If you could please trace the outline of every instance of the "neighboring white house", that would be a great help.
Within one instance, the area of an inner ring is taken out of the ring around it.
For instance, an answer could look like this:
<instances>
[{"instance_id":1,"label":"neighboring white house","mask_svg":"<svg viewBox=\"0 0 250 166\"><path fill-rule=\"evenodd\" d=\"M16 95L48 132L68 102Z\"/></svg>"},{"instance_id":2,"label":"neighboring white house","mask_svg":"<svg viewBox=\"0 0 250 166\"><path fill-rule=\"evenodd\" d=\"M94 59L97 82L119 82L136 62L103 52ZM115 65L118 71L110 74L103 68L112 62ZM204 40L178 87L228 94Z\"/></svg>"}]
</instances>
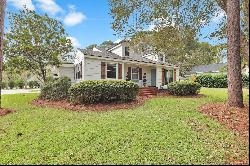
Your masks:
<instances>
[{"instance_id":1,"label":"neighboring white house","mask_svg":"<svg viewBox=\"0 0 250 166\"><path fill-rule=\"evenodd\" d=\"M139 87L143 85L143 76L146 72L146 85L150 87L156 87L160 88L164 85L166 85L171 82L179 80L179 67L165 62L165 58L164 55L159 56L155 55L141 55L136 53L130 49L128 44L126 41L122 41L113 47L107 50L98 47L91 50L77 50L76 53L75 61L71 63L64 64L58 68L54 68L53 75L58 77L65 76L69 77L73 83L82 81L83 80L130 80L134 82L138 83Z\"/></svg>"}]
</instances>

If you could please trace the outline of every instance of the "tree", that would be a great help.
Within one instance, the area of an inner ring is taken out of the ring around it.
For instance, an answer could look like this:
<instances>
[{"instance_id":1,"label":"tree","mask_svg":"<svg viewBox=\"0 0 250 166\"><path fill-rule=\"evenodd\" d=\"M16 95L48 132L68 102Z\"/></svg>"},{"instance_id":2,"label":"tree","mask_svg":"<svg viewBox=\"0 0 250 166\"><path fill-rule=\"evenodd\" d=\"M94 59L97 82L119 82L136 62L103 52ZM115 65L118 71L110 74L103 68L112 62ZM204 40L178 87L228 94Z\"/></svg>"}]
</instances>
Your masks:
<instances>
[{"instance_id":1,"label":"tree","mask_svg":"<svg viewBox=\"0 0 250 166\"><path fill-rule=\"evenodd\" d=\"M91 50L95 47L97 47L97 44L92 44L88 46L87 45L86 49Z\"/></svg>"},{"instance_id":2,"label":"tree","mask_svg":"<svg viewBox=\"0 0 250 166\"><path fill-rule=\"evenodd\" d=\"M107 49L113 46L114 44L111 40L107 40L107 41L102 42L99 46L104 48Z\"/></svg>"},{"instance_id":3,"label":"tree","mask_svg":"<svg viewBox=\"0 0 250 166\"><path fill-rule=\"evenodd\" d=\"M227 0L227 13L228 18L227 25L228 47L228 70L227 68L229 80L228 81L228 94L229 92L228 101L228 105L234 107L243 107L243 100L241 74L241 67L240 46L240 1L238 0Z\"/></svg>"},{"instance_id":4,"label":"tree","mask_svg":"<svg viewBox=\"0 0 250 166\"><path fill-rule=\"evenodd\" d=\"M156 54L161 54L166 55L166 61L173 64L180 66L180 75L184 76L189 72L191 68L197 65L202 65L220 62L224 55L221 52L221 46L219 45L213 46L205 42L199 42L194 33L191 33L191 29L187 32L187 28L184 32L172 27L165 27L157 31L143 31L136 34L131 38L131 45L132 49L139 53L147 54L153 52Z\"/></svg>"},{"instance_id":5,"label":"tree","mask_svg":"<svg viewBox=\"0 0 250 166\"><path fill-rule=\"evenodd\" d=\"M67 58L65 55L70 56L66 53L73 51L72 42L68 39L64 29L62 23L54 19L50 18L47 14L43 15L39 15L34 11L25 9L17 13L10 13L10 32L6 34L6 39L7 47L5 47L4 52L6 56L6 60L12 62L12 66L18 68L32 72L35 76L36 74L42 82L46 82L48 69L52 66L59 66L64 59Z\"/></svg>"},{"instance_id":6,"label":"tree","mask_svg":"<svg viewBox=\"0 0 250 166\"><path fill-rule=\"evenodd\" d=\"M1 107L1 97L2 81L2 72L3 56L3 44L4 28L4 24L5 12L6 4L6 0L0 0L0 109Z\"/></svg>"},{"instance_id":7,"label":"tree","mask_svg":"<svg viewBox=\"0 0 250 166\"><path fill-rule=\"evenodd\" d=\"M201 28L208 24L222 10L226 13L228 17L235 18L235 19L239 17L232 16L232 12L236 11L236 7L235 9L230 11L227 9L231 3L232 0L165 0L136 0L138 1L130 0L109 0L109 2L111 9L110 13L113 19L112 27L116 32L119 35L125 36L126 38L153 25L153 26L161 28L162 25L167 26L174 26L178 29L182 29L186 27L192 27L192 30L197 34L199 34ZM237 81L241 81L241 75L238 71L238 68L241 66L238 62L240 56L238 54L238 40L233 40L230 42L228 42L227 51L232 53L228 56L228 60L232 68L228 68L229 72L228 73L228 78L229 86L229 91L228 106L242 107L243 103L242 97L242 87L234 81L232 76L237 76ZM233 35L236 30L238 31L238 29L230 28L229 29L227 25L227 39L229 39L231 34L234 38L238 32ZM250 1L248 0L233 0L233 1L237 1L237 12L240 11L240 4ZM246 14L245 18L249 17L249 8L245 6ZM235 21L235 25L240 28L240 21ZM233 20L227 19L227 24ZM236 96L238 97L237 102L232 100L236 100ZM249 25L247 19L244 21ZM236 45L233 48L234 41ZM246 40L248 40L248 36L246 36ZM232 52L236 53L233 56ZM237 59L236 56L239 56Z\"/></svg>"},{"instance_id":8,"label":"tree","mask_svg":"<svg viewBox=\"0 0 250 166\"><path fill-rule=\"evenodd\" d=\"M246 63L248 66L249 68L249 0L242 0L240 4L241 6L241 24L240 22L241 30L240 34L241 40L241 56L243 57L244 63ZM226 39L227 37L227 21L226 17L223 17L220 22L219 24L219 28L214 32L211 35L211 37L215 37L219 39ZM219 2L220 7L222 8L226 15L227 15L228 11L227 12L226 2L227 2L226 0L222 0L220 4Z\"/></svg>"}]
</instances>

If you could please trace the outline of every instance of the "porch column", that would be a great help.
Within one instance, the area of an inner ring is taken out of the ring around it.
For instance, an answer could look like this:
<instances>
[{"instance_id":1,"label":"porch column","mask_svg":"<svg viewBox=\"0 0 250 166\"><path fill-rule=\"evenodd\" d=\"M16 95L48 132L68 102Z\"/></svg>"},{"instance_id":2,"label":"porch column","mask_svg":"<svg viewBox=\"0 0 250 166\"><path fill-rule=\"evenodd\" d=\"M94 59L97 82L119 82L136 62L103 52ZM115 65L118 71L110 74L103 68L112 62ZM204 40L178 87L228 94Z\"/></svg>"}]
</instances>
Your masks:
<instances>
[{"instance_id":1,"label":"porch column","mask_svg":"<svg viewBox=\"0 0 250 166\"><path fill-rule=\"evenodd\" d=\"M179 81L179 68L176 68L176 81Z\"/></svg>"},{"instance_id":2,"label":"porch column","mask_svg":"<svg viewBox=\"0 0 250 166\"><path fill-rule=\"evenodd\" d=\"M122 79L125 80L126 80L125 66L124 62L123 64L122 62Z\"/></svg>"},{"instance_id":3,"label":"porch column","mask_svg":"<svg viewBox=\"0 0 250 166\"><path fill-rule=\"evenodd\" d=\"M158 67L157 65L156 70L156 87L159 89L161 87L162 83L162 67Z\"/></svg>"}]
</instances>

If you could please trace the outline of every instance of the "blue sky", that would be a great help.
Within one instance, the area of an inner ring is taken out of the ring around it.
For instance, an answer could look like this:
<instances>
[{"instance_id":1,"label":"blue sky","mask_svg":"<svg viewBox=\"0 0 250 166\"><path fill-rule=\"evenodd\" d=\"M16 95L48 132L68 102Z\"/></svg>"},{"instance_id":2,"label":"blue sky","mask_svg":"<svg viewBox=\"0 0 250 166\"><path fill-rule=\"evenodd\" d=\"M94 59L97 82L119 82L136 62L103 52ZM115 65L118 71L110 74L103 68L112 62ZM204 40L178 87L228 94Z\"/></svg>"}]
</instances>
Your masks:
<instances>
[{"instance_id":1,"label":"blue sky","mask_svg":"<svg viewBox=\"0 0 250 166\"><path fill-rule=\"evenodd\" d=\"M118 41L119 37L114 35L115 32L112 30L111 25L112 19L110 15L108 14L109 12L108 0L7 0L7 11L15 12L23 8L23 5L25 5L30 9L34 10L41 14L48 13L52 17L56 18L63 22L66 30L73 42L76 47L84 48L89 45L94 43L99 44L106 40ZM219 14L218 17L214 19L210 26L203 28L202 31L203 36L214 31L218 22L222 15L223 14ZM212 44L218 43L218 41L204 38L200 38L200 41L206 41ZM8 21L6 18L6 30L8 30Z\"/></svg>"}]
</instances>

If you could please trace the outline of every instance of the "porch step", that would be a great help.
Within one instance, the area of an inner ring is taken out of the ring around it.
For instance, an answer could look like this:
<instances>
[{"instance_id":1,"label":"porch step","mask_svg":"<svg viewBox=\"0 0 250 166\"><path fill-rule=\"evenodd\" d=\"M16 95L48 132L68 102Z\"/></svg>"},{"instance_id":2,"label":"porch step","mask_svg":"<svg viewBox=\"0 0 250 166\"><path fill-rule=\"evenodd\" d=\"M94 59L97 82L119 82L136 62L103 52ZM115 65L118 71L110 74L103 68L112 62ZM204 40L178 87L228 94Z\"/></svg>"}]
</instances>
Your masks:
<instances>
[{"instance_id":1,"label":"porch step","mask_svg":"<svg viewBox=\"0 0 250 166\"><path fill-rule=\"evenodd\" d=\"M149 87L142 87L144 88L140 88L139 91L139 96L146 96L144 97L156 96L157 94L157 88Z\"/></svg>"}]
</instances>

